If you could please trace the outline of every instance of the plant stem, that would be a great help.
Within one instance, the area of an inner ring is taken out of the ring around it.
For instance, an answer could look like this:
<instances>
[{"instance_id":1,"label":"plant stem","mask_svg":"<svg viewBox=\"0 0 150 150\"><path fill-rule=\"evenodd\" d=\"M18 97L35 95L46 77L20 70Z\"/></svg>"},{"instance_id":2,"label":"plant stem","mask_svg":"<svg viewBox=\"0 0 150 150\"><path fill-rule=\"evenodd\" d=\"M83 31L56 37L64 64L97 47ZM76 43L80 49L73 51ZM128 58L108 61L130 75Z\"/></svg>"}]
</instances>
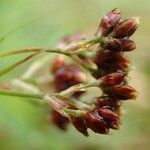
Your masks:
<instances>
[{"instance_id":1,"label":"plant stem","mask_svg":"<svg viewBox=\"0 0 150 150\"><path fill-rule=\"evenodd\" d=\"M72 55L70 57L74 62L76 64L80 67L86 70L91 73L97 72L97 69L90 66L85 63L80 59L79 58L79 57Z\"/></svg>"},{"instance_id":2,"label":"plant stem","mask_svg":"<svg viewBox=\"0 0 150 150\"><path fill-rule=\"evenodd\" d=\"M69 45L65 48L34 48L36 47L32 48L26 48L18 50L3 52L0 53L0 57L3 57L13 55L32 52L37 52L41 51L46 52L50 52L62 54L69 56L68 55L76 53L77 54L78 52L77 51L82 48L84 47L88 47L98 43L104 43L106 39L98 36L96 37L94 37L90 39L81 41L76 43L73 43Z\"/></svg>"},{"instance_id":3,"label":"plant stem","mask_svg":"<svg viewBox=\"0 0 150 150\"><path fill-rule=\"evenodd\" d=\"M75 92L80 90L84 90L86 88L94 87L98 87L99 83L97 82L92 82L94 83L81 84L75 85L59 93L53 93L48 95L51 96L56 96L65 97L66 95L70 95ZM42 99L44 98L44 95L40 94L34 94L24 93L12 91L4 90L0 90L0 95L16 96L19 97L33 98Z\"/></svg>"},{"instance_id":4,"label":"plant stem","mask_svg":"<svg viewBox=\"0 0 150 150\"><path fill-rule=\"evenodd\" d=\"M53 48L49 49L39 48L29 48L18 50L6 52L2 52L0 53L0 57L3 57L13 55L24 53L33 52L37 52L29 56L22 60L15 63L0 71L0 76L4 74L5 74L18 66L22 64L33 57L34 56L42 52L46 52L57 53L65 55L69 57L78 65L84 69L92 73L97 71L98 70L89 66L83 62L77 57L73 54L78 54L78 51L80 54L80 49L85 47L87 48L95 44L99 43L103 43L107 40L101 37L98 36L87 40L85 40L81 41L77 43L73 43L69 45L65 48Z\"/></svg>"},{"instance_id":5,"label":"plant stem","mask_svg":"<svg viewBox=\"0 0 150 150\"><path fill-rule=\"evenodd\" d=\"M7 73L20 65L26 62L31 59L35 56L39 54L41 52L37 52L33 54L15 63L1 70L0 71L0 76L1 76Z\"/></svg>"},{"instance_id":6,"label":"plant stem","mask_svg":"<svg viewBox=\"0 0 150 150\"><path fill-rule=\"evenodd\" d=\"M43 97L43 95L41 94L34 94L24 93L12 91L0 90L0 95L14 96L17 97L30 98L42 99Z\"/></svg>"},{"instance_id":7,"label":"plant stem","mask_svg":"<svg viewBox=\"0 0 150 150\"><path fill-rule=\"evenodd\" d=\"M59 93L59 95L64 96L66 96L74 94L75 92L85 90L86 88L97 87L99 86L99 82L95 82L91 83L87 83L85 84L81 83L83 84L78 84L71 87Z\"/></svg>"},{"instance_id":8,"label":"plant stem","mask_svg":"<svg viewBox=\"0 0 150 150\"><path fill-rule=\"evenodd\" d=\"M38 52L43 50L43 48L25 48L23 49L11 51L6 51L5 53L5 51L0 53L0 57L3 57L13 55L25 53L34 52Z\"/></svg>"}]
</instances>

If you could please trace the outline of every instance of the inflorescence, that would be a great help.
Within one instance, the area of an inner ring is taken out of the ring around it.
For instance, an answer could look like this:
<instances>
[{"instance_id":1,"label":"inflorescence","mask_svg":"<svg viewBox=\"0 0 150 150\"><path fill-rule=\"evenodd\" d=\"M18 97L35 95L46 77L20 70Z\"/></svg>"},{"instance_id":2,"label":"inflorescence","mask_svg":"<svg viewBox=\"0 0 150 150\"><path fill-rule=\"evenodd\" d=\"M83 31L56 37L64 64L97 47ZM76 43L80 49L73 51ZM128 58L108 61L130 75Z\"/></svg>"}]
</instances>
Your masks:
<instances>
[{"instance_id":1,"label":"inflorescence","mask_svg":"<svg viewBox=\"0 0 150 150\"><path fill-rule=\"evenodd\" d=\"M111 129L119 129L121 123L120 119L121 111L121 105L123 101L128 100L135 99L137 95L137 91L128 84L128 74L131 65L129 60L125 53L132 51L136 48L134 41L129 39L135 32L139 24L139 19L136 17L121 21L121 11L118 9L114 9L106 14L101 20L97 31L93 38L90 38L82 34L76 34L66 37L60 41L57 48L47 49L38 48L24 49L19 52L17 51L13 54L28 52L33 52L35 53L28 57L31 58L35 55L45 52L53 52L58 54L51 67L50 72L53 77L53 84L55 93L51 94L43 94L42 89L37 97L50 105L52 109L51 112L51 121L58 127L63 130L67 130L67 125L70 123L80 132L86 136L89 136L87 129L90 129L96 133L103 134L109 134ZM83 102L81 97L87 92L87 88L96 87L100 89L102 94L98 97L94 97L89 103ZM73 61L69 63L66 59L66 56L72 59ZM3 91L0 91L0 94L8 94ZM10 55L8 54L0 54L0 56ZM35 97L31 95L28 95L30 97ZM5 72L7 72L6 68Z\"/></svg>"}]
</instances>

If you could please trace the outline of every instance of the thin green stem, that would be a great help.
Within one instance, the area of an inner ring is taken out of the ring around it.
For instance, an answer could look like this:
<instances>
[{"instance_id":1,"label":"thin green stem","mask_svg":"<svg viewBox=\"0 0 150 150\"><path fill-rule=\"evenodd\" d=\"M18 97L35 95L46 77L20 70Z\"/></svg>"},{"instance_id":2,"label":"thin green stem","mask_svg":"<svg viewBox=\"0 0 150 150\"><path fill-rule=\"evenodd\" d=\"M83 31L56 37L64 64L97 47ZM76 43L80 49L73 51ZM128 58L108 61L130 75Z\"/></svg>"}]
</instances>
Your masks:
<instances>
[{"instance_id":1,"label":"thin green stem","mask_svg":"<svg viewBox=\"0 0 150 150\"><path fill-rule=\"evenodd\" d=\"M67 95L70 95L77 91L81 90L85 90L83 89L93 87L98 87L99 85L99 83L97 82L92 82L94 83L81 84L75 85L59 93L53 93L48 95L50 96L63 97L63 99L66 95L68 97L65 98L69 97ZM0 90L0 95L16 96L19 97L34 98L43 99L44 95L40 94L32 94L17 92L14 91Z\"/></svg>"},{"instance_id":2,"label":"thin green stem","mask_svg":"<svg viewBox=\"0 0 150 150\"><path fill-rule=\"evenodd\" d=\"M0 52L0 57L3 57L13 55L25 53L34 52L38 52L43 50L43 48L25 48L23 49L11 51L5 51L7 52L3 51L5 52Z\"/></svg>"},{"instance_id":3,"label":"thin green stem","mask_svg":"<svg viewBox=\"0 0 150 150\"><path fill-rule=\"evenodd\" d=\"M74 94L75 92L85 90L87 88L95 87L99 87L99 85L100 85L98 81L97 82L89 83L82 84L84 83L80 84L78 84L71 87L59 93L59 95L64 96L66 96Z\"/></svg>"},{"instance_id":4,"label":"thin green stem","mask_svg":"<svg viewBox=\"0 0 150 150\"><path fill-rule=\"evenodd\" d=\"M78 50L84 47L88 47L98 43L104 43L106 39L98 36L96 37L94 37L90 39L81 41L76 43L73 43L69 45L65 48L39 48L33 47L35 48L26 48L18 50L10 51L6 51L5 53L5 51L0 53L0 57L3 57L13 55L25 53L34 52L40 52L38 51L49 52L58 53L66 55L70 55L72 53L77 53Z\"/></svg>"},{"instance_id":5,"label":"thin green stem","mask_svg":"<svg viewBox=\"0 0 150 150\"><path fill-rule=\"evenodd\" d=\"M0 76L1 76L7 73L20 65L26 62L31 59L35 56L39 54L39 52L37 52L33 54L15 63L1 70L0 71Z\"/></svg>"},{"instance_id":6,"label":"thin green stem","mask_svg":"<svg viewBox=\"0 0 150 150\"><path fill-rule=\"evenodd\" d=\"M75 63L84 69L92 73L97 71L96 69L89 66L83 62L77 57L73 54L78 54L78 51L80 54L80 49L85 48L87 48L95 44L100 43L104 43L106 39L96 36L98 37L96 37L86 40L81 41L77 43L73 43L69 45L65 48L51 48L47 49L41 48L27 48L19 50L5 52L1 52L0 55L0 57L3 57L7 56L19 54L23 53L36 52L35 54L29 56L22 60L15 63L0 71L0 75L1 75L5 74L18 66L22 64L33 57L34 56L41 52L56 53L62 54L67 56L71 58Z\"/></svg>"},{"instance_id":7,"label":"thin green stem","mask_svg":"<svg viewBox=\"0 0 150 150\"><path fill-rule=\"evenodd\" d=\"M0 90L0 95L14 96L17 97L29 98L42 99L43 97L43 95L39 94L34 94L24 93L12 91Z\"/></svg>"},{"instance_id":8,"label":"thin green stem","mask_svg":"<svg viewBox=\"0 0 150 150\"><path fill-rule=\"evenodd\" d=\"M82 68L86 70L91 73L97 72L97 69L92 67L89 65L88 65L85 63L78 57L74 55L70 55L70 57L74 62L76 64Z\"/></svg>"},{"instance_id":9,"label":"thin green stem","mask_svg":"<svg viewBox=\"0 0 150 150\"><path fill-rule=\"evenodd\" d=\"M64 111L68 116L68 114L72 116L79 117L83 116L88 112L84 110L77 110L73 109L63 108L62 111Z\"/></svg>"}]
</instances>

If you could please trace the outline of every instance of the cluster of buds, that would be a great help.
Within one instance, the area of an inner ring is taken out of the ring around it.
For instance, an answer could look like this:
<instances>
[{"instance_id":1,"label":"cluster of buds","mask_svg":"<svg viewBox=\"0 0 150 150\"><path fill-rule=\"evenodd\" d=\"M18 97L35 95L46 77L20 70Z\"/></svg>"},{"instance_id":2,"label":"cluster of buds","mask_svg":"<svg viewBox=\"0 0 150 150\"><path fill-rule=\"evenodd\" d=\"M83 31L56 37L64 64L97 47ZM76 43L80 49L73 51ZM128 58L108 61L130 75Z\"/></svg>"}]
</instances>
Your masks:
<instances>
[{"instance_id":1,"label":"cluster of buds","mask_svg":"<svg viewBox=\"0 0 150 150\"><path fill-rule=\"evenodd\" d=\"M87 78L84 72L76 65L67 63L64 56L63 55L59 55L55 60L52 65L51 70L54 76L53 83L54 81L55 90L56 92L60 92L65 90L72 86L77 84L84 83L87 81ZM52 122L59 128L65 130L69 122L69 120L68 118L63 116L62 114L57 111L53 109L52 112ZM60 41L58 46L60 47L64 47L68 45L72 42L81 40L85 39L86 35L76 34L74 35L65 37ZM77 99L77 97L78 99L83 92L84 91L81 91L73 93L72 97ZM72 120L73 123L75 120L73 121L73 117Z\"/></svg>"},{"instance_id":2,"label":"cluster of buds","mask_svg":"<svg viewBox=\"0 0 150 150\"><path fill-rule=\"evenodd\" d=\"M123 21L121 21L121 11L118 9L114 9L105 15L101 21L98 29L96 35L102 38L103 42L99 43L97 47L94 47L92 51L94 56L88 58L84 57L78 56L78 58L86 63L85 59L94 63L97 67L96 71L90 73L96 79L97 83L99 83L98 87L102 90L103 96L98 97L94 98L93 103L88 105L88 107L84 108L78 107L75 102L73 104L69 104L67 100L62 108L67 108L71 113L68 111L67 115L63 113L58 108L52 111L52 120L54 124L58 127L65 130L67 125L70 121L78 131L82 133L86 136L88 136L87 128L89 128L96 133L103 134L109 134L109 129L119 129L120 121L120 109L121 101L123 100L136 99L136 91L133 87L129 86L126 78L128 74L130 63L129 59L124 53L134 50L136 47L134 42L128 38L134 33L138 26L139 22L138 18L134 17ZM56 59L53 64L51 71L53 73L54 79L55 91L60 92L65 90L73 86L78 84L87 82L87 77L84 71L83 71L77 66L73 64L68 64L65 60L65 56L59 55ZM66 38L62 40L60 46L64 47L71 43L75 41L81 41L87 37L82 35L78 34ZM76 90L71 96L70 94L70 99L76 99L76 101L80 101L78 97L85 92ZM77 112L76 116L71 114L73 114ZM60 106L62 104L59 102ZM61 101L61 98L58 100ZM88 47L85 48L88 49Z\"/></svg>"}]
</instances>

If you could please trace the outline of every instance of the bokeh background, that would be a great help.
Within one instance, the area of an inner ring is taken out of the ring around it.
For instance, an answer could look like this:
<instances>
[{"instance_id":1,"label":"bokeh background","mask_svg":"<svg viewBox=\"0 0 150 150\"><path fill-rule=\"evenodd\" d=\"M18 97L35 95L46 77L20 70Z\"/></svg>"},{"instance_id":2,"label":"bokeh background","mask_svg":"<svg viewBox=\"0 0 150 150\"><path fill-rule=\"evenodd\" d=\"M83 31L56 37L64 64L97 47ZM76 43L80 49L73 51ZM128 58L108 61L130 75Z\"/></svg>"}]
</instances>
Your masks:
<instances>
[{"instance_id":1,"label":"bokeh background","mask_svg":"<svg viewBox=\"0 0 150 150\"><path fill-rule=\"evenodd\" d=\"M132 38L137 42L137 50L130 53L130 57L133 63L134 69L130 72L131 82L138 90L139 94L137 101L125 102L123 106L122 125L120 131L113 131L111 136L105 136L92 133L90 137L86 138L79 133L75 131L75 129L70 126L68 132L63 132L48 123L45 116L45 111L40 107L27 102L23 99L5 96L0 96L0 150L62 150L134 150L132 149L141 150L150 150L150 93L149 91L150 87L150 11L150 0L69 0L8 0L0 0L0 51L7 50L11 50L20 48L37 46L44 47L48 47L56 44L59 38L72 33L79 32L85 33L92 35L96 30L100 19L107 11L117 7L122 10L125 18L132 16L140 16L140 26L135 34ZM0 81L7 81L22 74L24 69L30 64L28 63L21 66L0 79ZM10 58L0 60L0 68L1 68L21 58L15 57L8 57Z\"/></svg>"}]
</instances>

